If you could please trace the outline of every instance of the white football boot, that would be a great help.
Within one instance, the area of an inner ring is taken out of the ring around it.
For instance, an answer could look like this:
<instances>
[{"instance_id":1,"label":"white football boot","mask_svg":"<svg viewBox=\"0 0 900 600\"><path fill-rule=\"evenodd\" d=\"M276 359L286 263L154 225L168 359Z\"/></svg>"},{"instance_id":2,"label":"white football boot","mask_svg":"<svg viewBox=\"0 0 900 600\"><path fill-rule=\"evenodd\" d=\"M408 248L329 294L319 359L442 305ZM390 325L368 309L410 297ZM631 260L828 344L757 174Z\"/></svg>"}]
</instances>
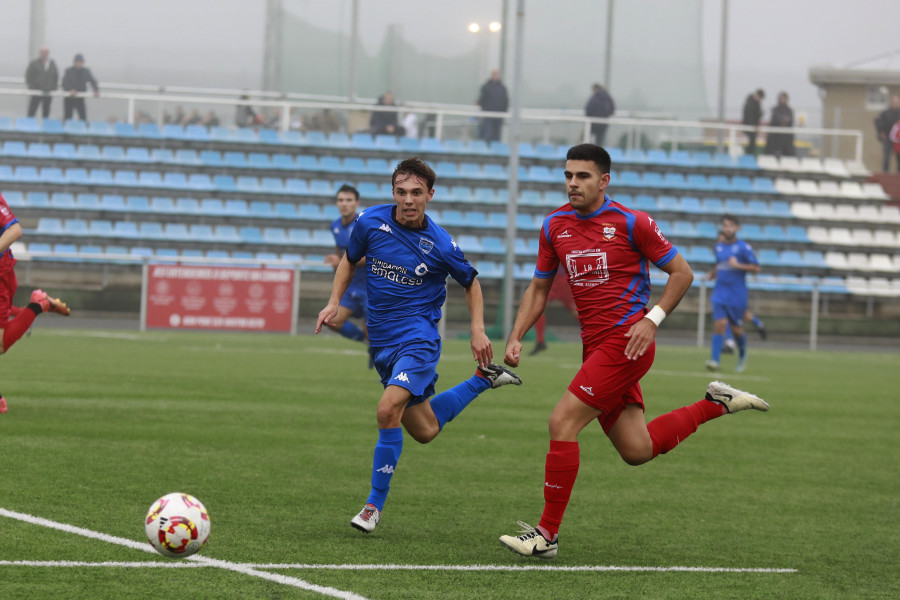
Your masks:
<instances>
[{"instance_id":1,"label":"white football boot","mask_svg":"<svg viewBox=\"0 0 900 600\"><path fill-rule=\"evenodd\" d=\"M730 414L743 410L752 409L765 412L769 410L769 405L762 399L752 394L732 387L720 381L713 381L708 386L705 397L708 400L722 404Z\"/></svg>"},{"instance_id":2,"label":"white football boot","mask_svg":"<svg viewBox=\"0 0 900 600\"><path fill-rule=\"evenodd\" d=\"M510 536L504 535L499 538L501 543L510 550L524 556L535 556L544 559L549 559L556 556L558 548L558 541L549 542L542 534L529 524L518 520L518 524L522 529L519 536Z\"/></svg>"},{"instance_id":3,"label":"white football boot","mask_svg":"<svg viewBox=\"0 0 900 600\"><path fill-rule=\"evenodd\" d=\"M371 533L380 521L380 511L372 504L367 503L360 512L360 513L351 520L351 525L355 528L365 533Z\"/></svg>"},{"instance_id":4,"label":"white football boot","mask_svg":"<svg viewBox=\"0 0 900 600\"><path fill-rule=\"evenodd\" d=\"M522 379L516 373L502 365L490 363L484 367L477 367L479 373L490 381L492 388L497 388L507 384L522 385Z\"/></svg>"}]
</instances>

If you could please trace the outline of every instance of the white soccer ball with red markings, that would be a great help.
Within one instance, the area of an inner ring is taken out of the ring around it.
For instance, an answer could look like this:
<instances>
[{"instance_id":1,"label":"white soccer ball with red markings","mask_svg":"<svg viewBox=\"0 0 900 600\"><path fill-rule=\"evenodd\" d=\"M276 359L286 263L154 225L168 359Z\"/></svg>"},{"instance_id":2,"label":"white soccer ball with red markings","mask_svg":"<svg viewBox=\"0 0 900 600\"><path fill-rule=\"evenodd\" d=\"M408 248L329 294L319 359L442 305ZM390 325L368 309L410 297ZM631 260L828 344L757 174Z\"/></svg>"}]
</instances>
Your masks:
<instances>
[{"instance_id":1,"label":"white soccer ball with red markings","mask_svg":"<svg viewBox=\"0 0 900 600\"><path fill-rule=\"evenodd\" d=\"M206 509L200 501L191 495L176 492L165 495L152 504L145 518L145 531L150 544L162 555L172 558L184 558L194 554L204 546L208 539L210 531L210 520Z\"/></svg>"}]
</instances>

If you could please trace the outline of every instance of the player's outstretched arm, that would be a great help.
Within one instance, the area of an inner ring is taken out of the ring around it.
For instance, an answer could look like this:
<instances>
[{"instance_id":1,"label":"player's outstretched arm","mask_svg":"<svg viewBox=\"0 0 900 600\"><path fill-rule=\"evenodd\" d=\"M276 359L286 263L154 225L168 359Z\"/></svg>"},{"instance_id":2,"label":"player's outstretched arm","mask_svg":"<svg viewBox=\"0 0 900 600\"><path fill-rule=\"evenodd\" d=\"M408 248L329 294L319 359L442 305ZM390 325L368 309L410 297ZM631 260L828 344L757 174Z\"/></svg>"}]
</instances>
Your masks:
<instances>
[{"instance_id":1,"label":"player's outstretched arm","mask_svg":"<svg viewBox=\"0 0 900 600\"><path fill-rule=\"evenodd\" d=\"M315 331L316 334L320 333L323 325L327 325L336 317L340 300L351 282L355 271L355 266L348 261L345 253L338 264L334 277L331 296L327 305L320 312L318 316Z\"/></svg>"},{"instance_id":2,"label":"player's outstretched arm","mask_svg":"<svg viewBox=\"0 0 900 600\"><path fill-rule=\"evenodd\" d=\"M514 367L518 366L522 348L521 340L542 314L546 306L548 297L553 284L553 277L543 279L534 277L523 295L512 330L507 342L504 358L504 362L508 365Z\"/></svg>"},{"instance_id":3,"label":"player's outstretched arm","mask_svg":"<svg viewBox=\"0 0 900 600\"><path fill-rule=\"evenodd\" d=\"M677 306L690 287L693 280L693 273L689 265L681 254L677 254L669 263L661 267L664 272L668 273L669 277L657 306L662 312L662 318L671 313ZM658 329L658 324L651 319L649 314L634 324L624 336L629 339L625 349L626 357L632 360L636 360L644 354L654 340Z\"/></svg>"},{"instance_id":4,"label":"player's outstretched arm","mask_svg":"<svg viewBox=\"0 0 900 600\"><path fill-rule=\"evenodd\" d=\"M480 366L484 366L493 361L493 354L491 342L485 331L483 313L483 296L480 284L477 279L473 279L472 285L465 289L466 300L471 320L471 348L475 359Z\"/></svg>"}]
</instances>

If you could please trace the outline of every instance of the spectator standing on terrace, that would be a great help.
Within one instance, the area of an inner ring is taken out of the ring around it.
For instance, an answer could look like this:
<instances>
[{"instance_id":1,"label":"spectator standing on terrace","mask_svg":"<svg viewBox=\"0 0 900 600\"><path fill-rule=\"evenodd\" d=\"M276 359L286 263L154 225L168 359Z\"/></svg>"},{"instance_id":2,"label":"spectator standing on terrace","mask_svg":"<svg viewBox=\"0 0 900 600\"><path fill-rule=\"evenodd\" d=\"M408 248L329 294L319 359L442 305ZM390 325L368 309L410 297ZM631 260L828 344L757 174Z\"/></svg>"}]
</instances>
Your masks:
<instances>
[{"instance_id":1,"label":"spectator standing on terrace","mask_svg":"<svg viewBox=\"0 0 900 600\"><path fill-rule=\"evenodd\" d=\"M0 326L4 327L0 336L0 354L7 352L29 329L37 316L44 312L54 312L67 316L71 313L64 302L50 297L40 289L34 290L31 295L29 304L23 309L16 311L12 303L18 286L14 268L16 263L10 248L13 243L20 239L23 233L21 226L0 193ZM6 401L0 393L0 413L5 413L8 409ZM10 320L11 311L18 313Z\"/></svg>"},{"instance_id":2,"label":"spectator standing on terrace","mask_svg":"<svg viewBox=\"0 0 900 600\"><path fill-rule=\"evenodd\" d=\"M900 118L900 96L893 95L890 102L890 106L879 114L875 121L875 126L879 141L882 145L883 151L883 158L882 171L886 173L890 171L890 158L892 154L897 154L895 150L893 141L890 138L891 131L894 125ZM900 155L898 155L897 160L898 171L900 171Z\"/></svg>"},{"instance_id":3,"label":"spectator standing on terrace","mask_svg":"<svg viewBox=\"0 0 900 600\"><path fill-rule=\"evenodd\" d=\"M489 80L482 85L477 103L482 111L501 112L507 112L509 105L509 99L506 86L502 83L499 69L493 69ZM495 117L482 117L479 126L479 138L487 142L500 141L503 118Z\"/></svg>"},{"instance_id":4,"label":"spectator standing on terrace","mask_svg":"<svg viewBox=\"0 0 900 600\"><path fill-rule=\"evenodd\" d=\"M778 156L794 156L794 134L790 132L786 133L777 132L769 132L767 136L766 154L772 154ZM769 125L775 127L793 127L794 121L794 116L793 111L788 104L788 94L782 91L779 95L778 103L772 110L770 121Z\"/></svg>"},{"instance_id":5,"label":"spectator standing on terrace","mask_svg":"<svg viewBox=\"0 0 900 600\"><path fill-rule=\"evenodd\" d=\"M362 258L366 259L368 331L374 363L384 388L377 410L378 438L373 455L370 493L363 508L350 522L353 527L367 533L373 532L379 521L403 446L403 428L419 443L429 443L482 392L508 384L521 384L521 379L510 370L492 363L493 351L484 327L482 291L474 269L450 235L426 215L426 206L433 196L436 175L429 165L419 158L408 158L397 165L392 176L393 203L370 207L359 215L349 239L348 249L338 264L329 301L317 316L316 333L337 319L341 300L353 280L356 266ZM434 395L442 343L437 325L442 316L448 275L463 287L470 315L471 351L477 364L474 376L439 394Z\"/></svg>"},{"instance_id":6,"label":"spectator standing on terrace","mask_svg":"<svg viewBox=\"0 0 900 600\"><path fill-rule=\"evenodd\" d=\"M373 135L404 135L404 128L399 125L398 111L372 111L370 119L370 130ZM378 99L377 106L385 106L387 107L396 106L394 97L392 92L388 91Z\"/></svg>"},{"instance_id":7,"label":"spectator standing on terrace","mask_svg":"<svg viewBox=\"0 0 900 600\"><path fill-rule=\"evenodd\" d=\"M47 46L42 46L39 51L39 57L30 62L26 70L25 78L28 89L42 92L29 97L28 116L34 118L40 105L42 109L42 117L46 119L49 115L52 97L49 93L58 89L59 75L55 61L49 57L49 50Z\"/></svg>"},{"instance_id":8,"label":"spectator standing on terrace","mask_svg":"<svg viewBox=\"0 0 900 600\"><path fill-rule=\"evenodd\" d=\"M892 143L892 147L896 158L898 172L900 172L900 118L899 118L892 127L889 135L889 139Z\"/></svg>"},{"instance_id":9,"label":"spectator standing on terrace","mask_svg":"<svg viewBox=\"0 0 900 600\"><path fill-rule=\"evenodd\" d=\"M249 94L245 93L240 96L242 103L237 106L235 118L235 124L239 127L253 127L263 122L262 116L257 113L249 103L250 98Z\"/></svg>"},{"instance_id":10,"label":"spectator standing on terrace","mask_svg":"<svg viewBox=\"0 0 900 600\"><path fill-rule=\"evenodd\" d=\"M69 120L76 111L82 121L87 121L85 97L76 95L86 92L89 84L92 88L95 97L99 96L99 85L89 69L84 66L84 57L80 53L75 55L73 65L65 70L62 82L62 89L68 93L64 100L64 120Z\"/></svg>"},{"instance_id":11,"label":"spectator standing on terrace","mask_svg":"<svg viewBox=\"0 0 900 600\"><path fill-rule=\"evenodd\" d=\"M612 116L615 110L615 105L611 96L605 88L598 83L594 83L592 90L593 92L585 107L585 115L589 117L606 118ZM592 142L603 147L608 124L604 123L593 123L591 127Z\"/></svg>"},{"instance_id":12,"label":"spectator standing on terrace","mask_svg":"<svg viewBox=\"0 0 900 600\"><path fill-rule=\"evenodd\" d=\"M756 156L757 150L756 140L758 133L758 129L763 113L761 102L765 95L763 89L757 89L756 91L748 95L743 106L742 124L755 128L751 131L746 131L745 134L748 140L747 153L752 156Z\"/></svg>"}]
</instances>

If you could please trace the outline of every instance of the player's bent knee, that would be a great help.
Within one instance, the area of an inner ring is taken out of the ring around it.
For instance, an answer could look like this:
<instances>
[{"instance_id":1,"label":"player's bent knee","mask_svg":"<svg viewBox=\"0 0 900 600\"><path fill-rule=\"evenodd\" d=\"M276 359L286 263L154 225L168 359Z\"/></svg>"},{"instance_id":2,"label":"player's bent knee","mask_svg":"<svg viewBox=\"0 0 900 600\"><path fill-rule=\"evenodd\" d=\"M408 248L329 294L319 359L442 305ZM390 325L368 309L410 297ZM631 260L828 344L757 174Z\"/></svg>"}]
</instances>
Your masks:
<instances>
[{"instance_id":1,"label":"player's bent knee","mask_svg":"<svg viewBox=\"0 0 900 600\"><path fill-rule=\"evenodd\" d=\"M424 445L435 439L440 432L440 428L436 425L433 427L418 428L414 430L407 429L407 431L414 440L419 443Z\"/></svg>"}]
</instances>

